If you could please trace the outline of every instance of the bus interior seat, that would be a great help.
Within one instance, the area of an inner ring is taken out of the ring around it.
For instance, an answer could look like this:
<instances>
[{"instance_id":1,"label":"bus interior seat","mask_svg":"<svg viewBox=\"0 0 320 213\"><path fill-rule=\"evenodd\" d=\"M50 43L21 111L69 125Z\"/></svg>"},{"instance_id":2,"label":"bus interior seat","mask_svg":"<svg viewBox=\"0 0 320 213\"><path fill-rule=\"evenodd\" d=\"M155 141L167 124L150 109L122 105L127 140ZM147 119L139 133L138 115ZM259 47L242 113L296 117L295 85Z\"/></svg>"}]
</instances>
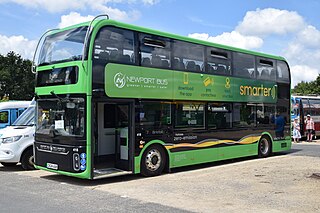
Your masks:
<instances>
[{"instance_id":1,"label":"bus interior seat","mask_svg":"<svg viewBox=\"0 0 320 213\"><path fill-rule=\"evenodd\" d=\"M264 69L261 71L260 78L265 79L267 79L269 77L269 73L268 70Z\"/></svg>"},{"instance_id":2,"label":"bus interior seat","mask_svg":"<svg viewBox=\"0 0 320 213\"><path fill-rule=\"evenodd\" d=\"M144 57L143 59L142 57L141 65L144 66L150 67L151 65L151 61L149 57Z\"/></svg>"},{"instance_id":3,"label":"bus interior seat","mask_svg":"<svg viewBox=\"0 0 320 213\"><path fill-rule=\"evenodd\" d=\"M195 65L195 70L199 72L201 71L200 65Z\"/></svg>"},{"instance_id":4,"label":"bus interior seat","mask_svg":"<svg viewBox=\"0 0 320 213\"><path fill-rule=\"evenodd\" d=\"M101 52L100 53L98 56L99 56L99 60L105 61L109 60L109 53L105 51Z\"/></svg>"},{"instance_id":5,"label":"bus interior seat","mask_svg":"<svg viewBox=\"0 0 320 213\"><path fill-rule=\"evenodd\" d=\"M222 65L218 64L216 72L219 74L226 74L226 67Z\"/></svg>"},{"instance_id":6,"label":"bus interior seat","mask_svg":"<svg viewBox=\"0 0 320 213\"><path fill-rule=\"evenodd\" d=\"M210 73L214 73L214 68L209 64L207 64L207 71Z\"/></svg>"},{"instance_id":7,"label":"bus interior seat","mask_svg":"<svg viewBox=\"0 0 320 213\"><path fill-rule=\"evenodd\" d=\"M119 57L119 55L118 50L112 50L110 53L110 55L109 60L112 61L118 61Z\"/></svg>"},{"instance_id":8,"label":"bus interior seat","mask_svg":"<svg viewBox=\"0 0 320 213\"><path fill-rule=\"evenodd\" d=\"M188 70L195 71L196 69L196 63L193 61L188 61L187 64L186 69Z\"/></svg>"},{"instance_id":9,"label":"bus interior seat","mask_svg":"<svg viewBox=\"0 0 320 213\"><path fill-rule=\"evenodd\" d=\"M125 54L127 55L122 55L120 61L124 63L131 63L131 59L129 55Z\"/></svg>"},{"instance_id":10,"label":"bus interior seat","mask_svg":"<svg viewBox=\"0 0 320 213\"><path fill-rule=\"evenodd\" d=\"M180 69L184 70L184 66L183 62L179 62L181 61L177 58L174 58L172 64L172 68L175 69L182 70Z\"/></svg>"},{"instance_id":11,"label":"bus interior seat","mask_svg":"<svg viewBox=\"0 0 320 213\"><path fill-rule=\"evenodd\" d=\"M154 55L156 56L152 56L151 62L152 66L159 67L163 66L162 65L162 62L160 56Z\"/></svg>"},{"instance_id":12,"label":"bus interior seat","mask_svg":"<svg viewBox=\"0 0 320 213\"><path fill-rule=\"evenodd\" d=\"M270 72L270 78L272 78L274 80L276 77L276 71L273 67Z\"/></svg>"},{"instance_id":13,"label":"bus interior seat","mask_svg":"<svg viewBox=\"0 0 320 213\"><path fill-rule=\"evenodd\" d=\"M259 78L259 73L255 70L251 72L250 77L251 78Z\"/></svg>"},{"instance_id":14,"label":"bus interior seat","mask_svg":"<svg viewBox=\"0 0 320 213\"><path fill-rule=\"evenodd\" d=\"M165 68L169 68L169 64L168 60L163 59L162 62L162 67Z\"/></svg>"}]
</instances>

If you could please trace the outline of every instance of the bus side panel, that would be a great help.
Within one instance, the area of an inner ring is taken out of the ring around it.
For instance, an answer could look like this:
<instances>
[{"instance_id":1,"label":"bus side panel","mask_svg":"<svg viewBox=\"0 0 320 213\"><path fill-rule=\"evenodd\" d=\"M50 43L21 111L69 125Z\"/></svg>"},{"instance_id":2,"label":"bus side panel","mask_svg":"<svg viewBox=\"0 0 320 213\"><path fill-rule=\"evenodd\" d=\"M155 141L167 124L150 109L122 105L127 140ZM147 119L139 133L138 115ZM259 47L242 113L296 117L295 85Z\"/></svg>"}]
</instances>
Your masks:
<instances>
[{"instance_id":1,"label":"bus side panel","mask_svg":"<svg viewBox=\"0 0 320 213\"><path fill-rule=\"evenodd\" d=\"M291 149L291 147L292 143L291 138L289 138L285 140L274 141L272 145L272 152L276 152L287 151Z\"/></svg>"},{"instance_id":2,"label":"bus side panel","mask_svg":"<svg viewBox=\"0 0 320 213\"><path fill-rule=\"evenodd\" d=\"M192 165L211 162L229 159L244 157L255 155L257 155L257 149L258 151L257 143L253 144L233 145L232 146L222 147L210 148L197 150L187 151L183 151L171 153L170 158L171 156L170 163L170 168L174 168L176 167Z\"/></svg>"}]
</instances>

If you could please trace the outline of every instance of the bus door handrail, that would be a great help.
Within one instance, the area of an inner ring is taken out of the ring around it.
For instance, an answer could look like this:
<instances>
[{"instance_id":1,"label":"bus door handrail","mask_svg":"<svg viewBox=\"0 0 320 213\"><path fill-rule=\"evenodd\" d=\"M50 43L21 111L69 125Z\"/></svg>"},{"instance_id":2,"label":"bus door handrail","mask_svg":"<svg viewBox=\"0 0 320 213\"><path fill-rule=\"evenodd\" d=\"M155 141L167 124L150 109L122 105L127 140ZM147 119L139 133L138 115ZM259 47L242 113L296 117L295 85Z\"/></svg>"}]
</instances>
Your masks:
<instances>
[{"instance_id":1,"label":"bus door handrail","mask_svg":"<svg viewBox=\"0 0 320 213\"><path fill-rule=\"evenodd\" d=\"M55 31L60 29L56 28L53 28L55 29L50 29L48 30L43 34L42 35L38 41L35 51L32 62L31 67L31 72L34 74L36 74L36 71L35 58L40 44L45 35L46 35L50 32Z\"/></svg>"},{"instance_id":2,"label":"bus door handrail","mask_svg":"<svg viewBox=\"0 0 320 213\"><path fill-rule=\"evenodd\" d=\"M106 17L106 19L109 19L109 15L105 14L102 14L98 15L92 19L86 32L84 46L83 44L82 59L82 66L84 70L86 70L84 64L85 53L88 45L89 39L89 35L91 34L92 30L92 26L93 22L99 18L104 17Z\"/></svg>"}]
</instances>

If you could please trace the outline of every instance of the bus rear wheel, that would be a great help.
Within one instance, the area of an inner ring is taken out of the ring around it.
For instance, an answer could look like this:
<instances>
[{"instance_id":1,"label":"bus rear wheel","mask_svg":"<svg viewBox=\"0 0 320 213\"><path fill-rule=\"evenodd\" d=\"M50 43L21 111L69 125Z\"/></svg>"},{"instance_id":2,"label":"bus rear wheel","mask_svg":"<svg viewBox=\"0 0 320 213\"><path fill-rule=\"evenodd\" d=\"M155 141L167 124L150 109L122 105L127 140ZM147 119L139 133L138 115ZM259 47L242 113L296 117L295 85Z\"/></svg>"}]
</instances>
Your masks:
<instances>
[{"instance_id":1,"label":"bus rear wheel","mask_svg":"<svg viewBox=\"0 0 320 213\"><path fill-rule=\"evenodd\" d=\"M271 142L269 138L270 137L262 136L259 142L258 147L258 156L263 158L266 157L270 156L271 152Z\"/></svg>"},{"instance_id":2,"label":"bus rear wheel","mask_svg":"<svg viewBox=\"0 0 320 213\"><path fill-rule=\"evenodd\" d=\"M34 165L34 161L33 150L31 149L27 149L29 150L26 150L23 154L21 158L21 165L23 169L27 170L31 170L35 169Z\"/></svg>"},{"instance_id":3,"label":"bus rear wheel","mask_svg":"<svg viewBox=\"0 0 320 213\"><path fill-rule=\"evenodd\" d=\"M152 145L146 149L142 156L141 165L141 174L144 176L153 176L160 175L164 169L165 167L166 159L167 161L164 149L159 145Z\"/></svg>"}]
</instances>

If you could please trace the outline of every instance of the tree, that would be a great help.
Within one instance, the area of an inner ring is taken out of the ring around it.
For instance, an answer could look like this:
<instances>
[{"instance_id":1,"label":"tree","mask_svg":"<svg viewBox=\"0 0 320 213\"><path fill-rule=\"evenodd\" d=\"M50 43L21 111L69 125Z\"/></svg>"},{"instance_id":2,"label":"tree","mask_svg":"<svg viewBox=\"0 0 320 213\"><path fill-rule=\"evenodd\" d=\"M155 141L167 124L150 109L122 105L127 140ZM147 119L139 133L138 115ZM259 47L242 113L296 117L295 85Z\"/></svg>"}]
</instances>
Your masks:
<instances>
[{"instance_id":1,"label":"tree","mask_svg":"<svg viewBox=\"0 0 320 213\"><path fill-rule=\"evenodd\" d=\"M316 80L309 82L305 82L303 81L299 83L292 89L292 93L297 94L306 95L315 94L319 95L320 93L320 74L319 74Z\"/></svg>"},{"instance_id":2,"label":"tree","mask_svg":"<svg viewBox=\"0 0 320 213\"><path fill-rule=\"evenodd\" d=\"M32 99L34 93L35 79L34 81L35 76L31 71L31 60L22 59L21 56L11 51L5 56L0 55L0 99L8 98L8 96L10 100L28 100Z\"/></svg>"}]
</instances>

